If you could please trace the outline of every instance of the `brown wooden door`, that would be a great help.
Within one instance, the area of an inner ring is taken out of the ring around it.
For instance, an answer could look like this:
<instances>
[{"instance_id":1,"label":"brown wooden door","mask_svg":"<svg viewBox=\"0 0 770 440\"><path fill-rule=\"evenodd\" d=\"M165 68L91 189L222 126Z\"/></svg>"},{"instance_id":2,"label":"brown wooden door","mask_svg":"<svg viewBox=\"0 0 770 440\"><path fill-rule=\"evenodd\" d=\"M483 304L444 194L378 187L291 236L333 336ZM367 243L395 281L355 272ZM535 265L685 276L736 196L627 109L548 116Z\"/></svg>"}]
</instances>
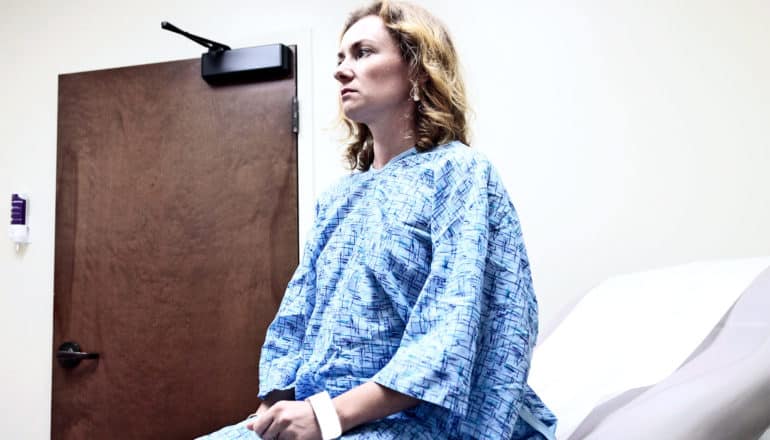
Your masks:
<instances>
[{"instance_id":1,"label":"brown wooden door","mask_svg":"<svg viewBox=\"0 0 770 440\"><path fill-rule=\"evenodd\" d=\"M53 351L66 341L76 341L84 352L97 352L100 357L66 370L53 358L52 439L188 439L242 419L257 407L258 358L264 335L298 260L296 135L292 131L292 99L296 94L296 78L213 88L201 80L199 59L63 75L59 76L59 95Z\"/></svg>"}]
</instances>

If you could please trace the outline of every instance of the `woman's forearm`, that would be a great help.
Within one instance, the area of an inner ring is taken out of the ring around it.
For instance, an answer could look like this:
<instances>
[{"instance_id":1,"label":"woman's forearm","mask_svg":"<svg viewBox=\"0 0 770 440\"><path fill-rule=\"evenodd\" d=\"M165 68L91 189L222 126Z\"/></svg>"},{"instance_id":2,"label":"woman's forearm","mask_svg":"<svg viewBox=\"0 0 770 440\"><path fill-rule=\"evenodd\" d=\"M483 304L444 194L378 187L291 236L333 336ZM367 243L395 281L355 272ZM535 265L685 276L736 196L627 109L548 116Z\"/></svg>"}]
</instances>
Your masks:
<instances>
[{"instance_id":1,"label":"woman's forearm","mask_svg":"<svg viewBox=\"0 0 770 440\"><path fill-rule=\"evenodd\" d=\"M374 382L367 382L348 391L334 398L333 402L341 423L343 433L361 424L376 420L412 407L418 404L420 400L382 386Z\"/></svg>"}]
</instances>

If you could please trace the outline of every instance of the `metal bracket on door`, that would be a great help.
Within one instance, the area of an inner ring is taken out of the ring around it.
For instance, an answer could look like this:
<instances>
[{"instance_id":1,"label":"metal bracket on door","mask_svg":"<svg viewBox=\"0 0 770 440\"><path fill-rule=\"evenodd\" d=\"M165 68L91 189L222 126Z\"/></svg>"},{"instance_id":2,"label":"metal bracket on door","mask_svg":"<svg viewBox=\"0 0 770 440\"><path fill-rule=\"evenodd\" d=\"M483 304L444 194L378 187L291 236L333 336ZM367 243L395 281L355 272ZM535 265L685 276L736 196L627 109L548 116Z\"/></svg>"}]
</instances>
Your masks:
<instances>
[{"instance_id":1,"label":"metal bracket on door","mask_svg":"<svg viewBox=\"0 0 770 440\"><path fill-rule=\"evenodd\" d=\"M208 83L214 85L222 85L283 79L289 77L292 72L292 51L286 46L282 44L273 44L232 50L229 46L191 34L178 28L165 20L161 24L161 28L184 36L209 49L207 53L202 54L201 61L201 71L203 79Z\"/></svg>"},{"instance_id":2,"label":"metal bracket on door","mask_svg":"<svg viewBox=\"0 0 770 440\"><path fill-rule=\"evenodd\" d=\"M293 95L292 100L292 131L295 135L299 133L299 105L297 97Z\"/></svg>"}]
</instances>

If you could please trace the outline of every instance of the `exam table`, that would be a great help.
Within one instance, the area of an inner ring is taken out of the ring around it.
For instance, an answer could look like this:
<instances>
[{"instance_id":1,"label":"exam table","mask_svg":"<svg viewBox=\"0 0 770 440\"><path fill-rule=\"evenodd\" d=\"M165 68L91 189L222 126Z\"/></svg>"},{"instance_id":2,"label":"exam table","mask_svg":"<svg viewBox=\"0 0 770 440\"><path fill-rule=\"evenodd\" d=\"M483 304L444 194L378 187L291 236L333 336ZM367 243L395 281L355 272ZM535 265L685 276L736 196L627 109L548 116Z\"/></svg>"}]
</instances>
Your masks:
<instances>
[{"instance_id":1,"label":"exam table","mask_svg":"<svg viewBox=\"0 0 770 440\"><path fill-rule=\"evenodd\" d=\"M614 277L588 292L572 309L562 322L535 350L528 382L559 418L556 438L573 440L632 439L743 440L770 439L770 433L763 435L770 426L770 261L770 257L736 260L708 261Z\"/></svg>"}]
</instances>

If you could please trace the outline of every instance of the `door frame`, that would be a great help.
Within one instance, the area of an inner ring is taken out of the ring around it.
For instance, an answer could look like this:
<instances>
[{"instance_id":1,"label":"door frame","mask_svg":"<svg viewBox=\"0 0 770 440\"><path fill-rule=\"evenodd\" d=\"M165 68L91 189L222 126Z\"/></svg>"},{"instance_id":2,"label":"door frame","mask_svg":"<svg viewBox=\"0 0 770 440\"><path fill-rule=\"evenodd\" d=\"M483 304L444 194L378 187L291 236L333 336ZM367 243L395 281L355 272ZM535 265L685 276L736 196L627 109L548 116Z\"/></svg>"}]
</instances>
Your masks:
<instances>
[{"instance_id":1,"label":"door frame","mask_svg":"<svg viewBox=\"0 0 770 440\"><path fill-rule=\"evenodd\" d=\"M299 132L297 138L298 219L299 243L299 257L301 261L307 233L310 229L315 216L314 211L314 204L317 196L316 192L315 167L315 150L313 142L314 127L313 122L313 98L312 31L308 28L283 30L264 33L254 37L254 45L269 44L280 42L286 45L296 45L296 65L297 96L299 103Z\"/></svg>"}]
</instances>

